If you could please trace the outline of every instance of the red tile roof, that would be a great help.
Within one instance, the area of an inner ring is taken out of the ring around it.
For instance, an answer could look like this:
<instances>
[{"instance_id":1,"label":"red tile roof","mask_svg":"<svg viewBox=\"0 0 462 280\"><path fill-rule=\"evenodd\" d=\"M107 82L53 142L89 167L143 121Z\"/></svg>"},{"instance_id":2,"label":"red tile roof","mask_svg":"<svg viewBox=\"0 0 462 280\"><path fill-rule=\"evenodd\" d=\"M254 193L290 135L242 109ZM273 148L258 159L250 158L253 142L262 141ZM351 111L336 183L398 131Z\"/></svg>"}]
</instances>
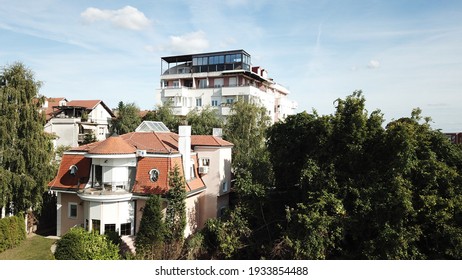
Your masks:
<instances>
[{"instance_id":1,"label":"red tile roof","mask_svg":"<svg viewBox=\"0 0 462 280\"><path fill-rule=\"evenodd\" d=\"M144 150L150 153L158 153L163 154L178 153L178 135L171 132L158 132L160 133L152 132L132 132L119 136L122 138L128 143L137 149Z\"/></svg>"},{"instance_id":2,"label":"red tile roof","mask_svg":"<svg viewBox=\"0 0 462 280\"><path fill-rule=\"evenodd\" d=\"M222 139L222 138L210 135L192 135L191 138L191 145L194 146L233 146L233 144L232 143Z\"/></svg>"},{"instance_id":3,"label":"red tile roof","mask_svg":"<svg viewBox=\"0 0 462 280\"><path fill-rule=\"evenodd\" d=\"M131 145L125 141L125 140L118 136L112 136L100 142L99 142L91 147L88 147L88 153L91 154L133 154L136 152L136 148Z\"/></svg>"},{"instance_id":4,"label":"red tile roof","mask_svg":"<svg viewBox=\"0 0 462 280\"><path fill-rule=\"evenodd\" d=\"M59 102L63 100L66 100L67 102L66 98L62 97L50 97L46 99L48 103L48 106L45 111L47 121L52 118L53 114L52 113L54 112L55 108L52 107L57 106L59 106Z\"/></svg>"},{"instance_id":5,"label":"red tile roof","mask_svg":"<svg viewBox=\"0 0 462 280\"><path fill-rule=\"evenodd\" d=\"M91 159L83 157L85 155L64 154L59 168L57 176L47 185L53 187L67 189L76 189L83 188L88 181L90 172L91 163ZM69 170L72 165L76 165L78 169L75 175L71 175Z\"/></svg>"},{"instance_id":6,"label":"red tile roof","mask_svg":"<svg viewBox=\"0 0 462 280\"><path fill-rule=\"evenodd\" d=\"M89 109L94 109L98 104L102 102L101 100L74 100L67 102L66 106L75 107L83 107Z\"/></svg>"}]
</instances>

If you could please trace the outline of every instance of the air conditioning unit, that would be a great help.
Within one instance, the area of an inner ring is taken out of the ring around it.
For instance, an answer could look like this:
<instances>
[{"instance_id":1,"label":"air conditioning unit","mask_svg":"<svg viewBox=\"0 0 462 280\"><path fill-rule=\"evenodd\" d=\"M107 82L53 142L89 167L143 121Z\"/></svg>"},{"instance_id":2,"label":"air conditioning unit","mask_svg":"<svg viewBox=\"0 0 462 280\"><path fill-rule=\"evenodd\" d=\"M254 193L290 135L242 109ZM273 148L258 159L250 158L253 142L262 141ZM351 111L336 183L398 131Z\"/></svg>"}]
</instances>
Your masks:
<instances>
[{"instance_id":1,"label":"air conditioning unit","mask_svg":"<svg viewBox=\"0 0 462 280\"><path fill-rule=\"evenodd\" d=\"M136 156L139 157L145 157L146 155L146 150L136 150Z\"/></svg>"},{"instance_id":2,"label":"air conditioning unit","mask_svg":"<svg viewBox=\"0 0 462 280\"><path fill-rule=\"evenodd\" d=\"M199 166L199 173L202 174L207 174L209 170L209 167L207 166Z\"/></svg>"}]
</instances>

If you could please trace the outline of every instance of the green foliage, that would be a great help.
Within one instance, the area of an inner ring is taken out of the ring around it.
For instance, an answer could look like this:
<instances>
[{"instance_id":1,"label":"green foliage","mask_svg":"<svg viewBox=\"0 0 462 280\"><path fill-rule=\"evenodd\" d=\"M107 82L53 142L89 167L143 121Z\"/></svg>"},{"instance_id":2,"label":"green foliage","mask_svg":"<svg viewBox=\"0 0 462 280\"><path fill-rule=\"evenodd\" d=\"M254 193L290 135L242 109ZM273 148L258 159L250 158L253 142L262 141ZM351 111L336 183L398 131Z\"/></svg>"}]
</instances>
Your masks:
<instances>
[{"instance_id":1,"label":"green foliage","mask_svg":"<svg viewBox=\"0 0 462 280\"><path fill-rule=\"evenodd\" d=\"M180 174L180 170L177 164L169 174L169 190L166 195L166 198L168 202L166 210L165 224L166 226L165 237L166 253L165 257L168 259L173 259L178 258L181 249L183 245L184 235L184 231L186 227L186 194L185 183L182 176Z\"/></svg>"},{"instance_id":2,"label":"green foliage","mask_svg":"<svg viewBox=\"0 0 462 280\"><path fill-rule=\"evenodd\" d=\"M223 125L223 121L218 115L216 111L210 107L206 107L199 111L194 110L188 113L186 117L186 122L187 120L188 125L191 125L191 130L192 135L211 135L214 128L221 128Z\"/></svg>"},{"instance_id":3,"label":"green foliage","mask_svg":"<svg viewBox=\"0 0 462 280\"><path fill-rule=\"evenodd\" d=\"M0 253L8 249L11 249L19 245L22 241L26 239L25 221L21 212L17 216L13 216L0 219Z\"/></svg>"},{"instance_id":4,"label":"green foliage","mask_svg":"<svg viewBox=\"0 0 462 280\"><path fill-rule=\"evenodd\" d=\"M87 144L92 143L97 141L96 137L93 132L89 132L91 133L86 133L84 136L84 138L82 144Z\"/></svg>"},{"instance_id":5,"label":"green foliage","mask_svg":"<svg viewBox=\"0 0 462 280\"><path fill-rule=\"evenodd\" d=\"M54 255L57 260L119 260L119 247L110 241L107 236L89 232L84 229L79 227L75 227L70 230L57 241L56 251Z\"/></svg>"},{"instance_id":6,"label":"green foliage","mask_svg":"<svg viewBox=\"0 0 462 280\"><path fill-rule=\"evenodd\" d=\"M208 252L208 255L212 258L224 259L241 258L240 253L247 245L249 236L251 235L251 230L244 216L243 210L241 207L237 207L229 212L228 217L222 220L220 219L211 219L207 221L203 230L205 248Z\"/></svg>"},{"instance_id":7,"label":"green foliage","mask_svg":"<svg viewBox=\"0 0 462 280\"><path fill-rule=\"evenodd\" d=\"M204 237L202 233L200 232L196 232L198 233L194 233L187 237L185 241L183 246L181 259L192 260L194 260L202 258L206 255L204 243Z\"/></svg>"},{"instance_id":8,"label":"green foliage","mask_svg":"<svg viewBox=\"0 0 462 280\"><path fill-rule=\"evenodd\" d=\"M337 100L336 113L324 117L304 112L287 118L284 123L278 123L269 129L267 142L275 177L275 188L269 195L272 207L286 209L284 221L275 227L282 229L281 234L274 246L271 256L277 258L328 259L459 259L462 253L461 233L462 219L460 220L462 187L461 183L462 151L460 147L450 143L441 132L430 129L429 118L420 118L420 109L413 110L410 118L402 118L383 126L383 117L379 110L369 114L365 109L365 100L361 92L357 91L343 100ZM275 212L274 220L283 215L279 212Z\"/></svg>"},{"instance_id":9,"label":"green foliage","mask_svg":"<svg viewBox=\"0 0 462 280\"><path fill-rule=\"evenodd\" d=\"M136 237L135 243L137 255L137 258L142 259L162 259L162 248L166 229L163 220L163 216L161 208L161 198L157 195L152 195L147 201L143 211L143 215L141 219L139 230Z\"/></svg>"},{"instance_id":10,"label":"green foliage","mask_svg":"<svg viewBox=\"0 0 462 280\"><path fill-rule=\"evenodd\" d=\"M165 102L154 110L149 112L145 115L144 120L151 121L158 121L162 122L168 127L170 131L177 133L178 131L178 127L181 123L182 122L181 118L173 114L172 102Z\"/></svg>"},{"instance_id":11,"label":"green foliage","mask_svg":"<svg viewBox=\"0 0 462 280\"><path fill-rule=\"evenodd\" d=\"M223 132L224 138L234 144L232 157L233 157L232 165L235 171L239 172L239 169L245 169L252 172L253 168L266 161L267 154L265 145L266 131L270 123L270 119L266 113L266 109L245 101L243 100L239 100L232 104L231 110L231 114L227 117Z\"/></svg>"},{"instance_id":12,"label":"green foliage","mask_svg":"<svg viewBox=\"0 0 462 280\"><path fill-rule=\"evenodd\" d=\"M52 160L54 156L51 137L44 132L45 116L39 112L44 99L37 94L41 83L34 80L34 74L20 62L4 68L2 74L7 82L0 87L0 206L12 206L12 212L27 211L31 206L33 210L40 210L42 194L46 191L47 184L53 175Z\"/></svg>"},{"instance_id":13,"label":"green foliage","mask_svg":"<svg viewBox=\"0 0 462 280\"><path fill-rule=\"evenodd\" d=\"M112 122L111 130L116 133L120 135L135 131L135 130L139 125L141 123L140 110L137 106L133 103L124 104L124 102L120 101L116 110L117 116Z\"/></svg>"}]
</instances>

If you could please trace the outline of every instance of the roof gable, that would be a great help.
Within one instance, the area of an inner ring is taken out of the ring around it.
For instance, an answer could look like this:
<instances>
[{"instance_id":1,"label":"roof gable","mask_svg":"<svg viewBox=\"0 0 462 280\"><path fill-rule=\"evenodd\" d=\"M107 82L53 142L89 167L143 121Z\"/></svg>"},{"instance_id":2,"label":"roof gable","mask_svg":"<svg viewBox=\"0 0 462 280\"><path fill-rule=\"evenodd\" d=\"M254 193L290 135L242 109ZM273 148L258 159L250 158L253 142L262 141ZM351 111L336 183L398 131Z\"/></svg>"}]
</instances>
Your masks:
<instances>
[{"instance_id":1,"label":"roof gable","mask_svg":"<svg viewBox=\"0 0 462 280\"><path fill-rule=\"evenodd\" d=\"M57 176L47 185L53 187L69 189L76 189L83 188L88 181L90 172L91 163L91 159L83 157L85 155L68 154L64 154L61 161ZM75 175L72 175L69 171L74 164L77 168L77 171Z\"/></svg>"}]
</instances>

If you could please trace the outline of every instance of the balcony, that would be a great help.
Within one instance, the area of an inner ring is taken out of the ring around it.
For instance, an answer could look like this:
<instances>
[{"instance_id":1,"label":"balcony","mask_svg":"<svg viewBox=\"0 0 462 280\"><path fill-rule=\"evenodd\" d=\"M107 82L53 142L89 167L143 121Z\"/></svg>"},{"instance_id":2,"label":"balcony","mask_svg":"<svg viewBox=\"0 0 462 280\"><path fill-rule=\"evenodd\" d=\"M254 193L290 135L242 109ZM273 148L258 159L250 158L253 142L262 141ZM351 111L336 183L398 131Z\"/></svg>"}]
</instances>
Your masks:
<instances>
[{"instance_id":1,"label":"balcony","mask_svg":"<svg viewBox=\"0 0 462 280\"><path fill-rule=\"evenodd\" d=\"M131 185L129 181L116 181L114 182L105 182L101 185L97 182L90 182L91 186L82 190L78 191L78 195L82 200L91 201L103 201L107 202L122 201L128 200L132 197L131 190Z\"/></svg>"}]
</instances>

